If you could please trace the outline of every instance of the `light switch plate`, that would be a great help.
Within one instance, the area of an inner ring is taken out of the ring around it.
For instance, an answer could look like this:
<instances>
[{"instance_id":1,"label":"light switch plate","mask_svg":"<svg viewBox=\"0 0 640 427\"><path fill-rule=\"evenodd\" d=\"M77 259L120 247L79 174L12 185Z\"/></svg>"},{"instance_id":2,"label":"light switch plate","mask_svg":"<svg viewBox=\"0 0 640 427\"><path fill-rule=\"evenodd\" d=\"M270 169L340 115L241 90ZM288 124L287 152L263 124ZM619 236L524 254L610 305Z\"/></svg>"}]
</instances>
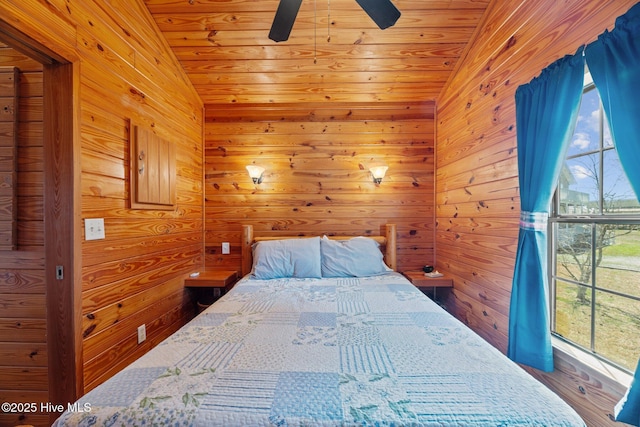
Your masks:
<instances>
[{"instance_id":1,"label":"light switch plate","mask_svg":"<svg viewBox=\"0 0 640 427\"><path fill-rule=\"evenodd\" d=\"M105 237L104 218L96 218L90 219L88 218L84 220L85 228L85 240L91 240L104 239Z\"/></svg>"},{"instance_id":2,"label":"light switch plate","mask_svg":"<svg viewBox=\"0 0 640 427\"><path fill-rule=\"evenodd\" d=\"M138 340L138 345L146 340L146 324L143 324L139 326L137 330Z\"/></svg>"},{"instance_id":3,"label":"light switch plate","mask_svg":"<svg viewBox=\"0 0 640 427\"><path fill-rule=\"evenodd\" d=\"M230 246L229 242L222 242L222 254L230 254Z\"/></svg>"}]
</instances>

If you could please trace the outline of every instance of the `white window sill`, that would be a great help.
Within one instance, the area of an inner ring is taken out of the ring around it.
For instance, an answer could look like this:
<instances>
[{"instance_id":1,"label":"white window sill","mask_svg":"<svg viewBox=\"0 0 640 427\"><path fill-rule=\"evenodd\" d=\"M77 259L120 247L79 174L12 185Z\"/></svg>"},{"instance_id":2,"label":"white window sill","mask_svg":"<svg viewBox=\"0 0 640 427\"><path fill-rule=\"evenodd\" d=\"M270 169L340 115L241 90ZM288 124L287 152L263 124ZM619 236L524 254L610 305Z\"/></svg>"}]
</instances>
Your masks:
<instances>
[{"instance_id":1,"label":"white window sill","mask_svg":"<svg viewBox=\"0 0 640 427\"><path fill-rule=\"evenodd\" d=\"M559 351L565 355L570 357L583 364L605 377L610 379L626 389L630 386L632 379L632 375L614 366L609 364L578 348L571 345L552 335L552 345L555 350Z\"/></svg>"}]
</instances>

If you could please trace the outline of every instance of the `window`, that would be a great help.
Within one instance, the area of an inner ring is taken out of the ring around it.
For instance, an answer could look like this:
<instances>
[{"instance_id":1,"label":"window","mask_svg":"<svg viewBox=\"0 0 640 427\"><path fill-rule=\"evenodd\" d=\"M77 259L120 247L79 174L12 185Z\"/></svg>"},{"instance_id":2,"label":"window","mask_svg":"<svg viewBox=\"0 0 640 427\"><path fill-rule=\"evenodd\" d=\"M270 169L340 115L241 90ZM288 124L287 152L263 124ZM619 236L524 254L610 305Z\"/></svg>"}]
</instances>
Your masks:
<instances>
[{"instance_id":1,"label":"window","mask_svg":"<svg viewBox=\"0 0 640 427\"><path fill-rule=\"evenodd\" d=\"M640 206L621 166L597 92L587 73L577 125L566 156L550 212L550 245L551 327L554 334L583 349L630 372L635 369L640 345Z\"/></svg>"}]
</instances>

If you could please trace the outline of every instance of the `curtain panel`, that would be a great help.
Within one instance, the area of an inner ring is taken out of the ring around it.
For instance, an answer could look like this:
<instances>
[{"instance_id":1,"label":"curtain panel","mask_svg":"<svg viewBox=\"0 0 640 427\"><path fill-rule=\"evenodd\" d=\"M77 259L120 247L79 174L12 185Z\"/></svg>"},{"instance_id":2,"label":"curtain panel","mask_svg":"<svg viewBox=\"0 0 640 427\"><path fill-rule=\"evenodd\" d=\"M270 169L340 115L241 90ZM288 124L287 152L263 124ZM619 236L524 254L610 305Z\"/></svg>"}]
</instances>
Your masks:
<instances>
[{"instance_id":1,"label":"curtain panel","mask_svg":"<svg viewBox=\"0 0 640 427\"><path fill-rule=\"evenodd\" d=\"M609 124L613 141L623 168L637 197L640 193L640 123L640 2L624 14L616 19L615 27L611 32L607 31L600 35L597 40L585 48L585 57L595 85L600 95ZM623 398L616 406L614 412L616 420L637 426L640 425L640 362L638 363L632 384Z\"/></svg>"},{"instance_id":2,"label":"curtain panel","mask_svg":"<svg viewBox=\"0 0 640 427\"><path fill-rule=\"evenodd\" d=\"M574 55L568 55L554 62L529 83L521 86L516 91L516 122L521 214L519 235L510 305L508 355L512 360L545 371L553 371L553 351L551 343L548 303L547 252L547 223L549 206L575 125L583 88L584 72L583 47Z\"/></svg>"}]
</instances>

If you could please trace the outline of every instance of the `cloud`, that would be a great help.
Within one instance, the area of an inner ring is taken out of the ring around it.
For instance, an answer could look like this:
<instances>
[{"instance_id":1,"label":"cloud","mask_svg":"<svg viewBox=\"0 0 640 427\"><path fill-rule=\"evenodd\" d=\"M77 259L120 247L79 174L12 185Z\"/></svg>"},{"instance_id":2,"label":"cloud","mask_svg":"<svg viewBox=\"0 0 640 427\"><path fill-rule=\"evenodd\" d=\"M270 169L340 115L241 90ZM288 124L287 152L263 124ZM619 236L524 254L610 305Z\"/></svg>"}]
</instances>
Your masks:
<instances>
[{"instance_id":1,"label":"cloud","mask_svg":"<svg viewBox=\"0 0 640 427\"><path fill-rule=\"evenodd\" d=\"M597 109L592 111L588 123L591 128L594 132L600 132L600 124L601 120L600 115L600 110L599 108Z\"/></svg>"},{"instance_id":2,"label":"cloud","mask_svg":"<svg viewBox=\"0 0 640 427\"><path fill-rule=\"evenodd\" d=\"M571 144L572 147L577 147L582 150L588 148L591 142L590 139L589 134L581 132L576 132L572 141Z\"/></svg>"},{"instance_id":3,"label":"cloud","mask_svg":"<svg viewBox=\"0 0 640 427\"><path fill-rule=\"evenodd\" d=\"M601 113L599 102L597 104L593 105L590 112L586 112L586 115L582 114L579 115L577 120L579 129L583 129L588 132L600 133Z\"/></svg>"},{"instance_id":4,"label":"cloud","mask_svg":"<svg viewBox=\"0 0 640 427\"><path fill-rule=\"evenodd\" d=\"M581 165L571 165L570 168L572 175L578 180L587 178L591 178L593 177L593 173L587 168Z\"/></svg>"}]
</instances>

